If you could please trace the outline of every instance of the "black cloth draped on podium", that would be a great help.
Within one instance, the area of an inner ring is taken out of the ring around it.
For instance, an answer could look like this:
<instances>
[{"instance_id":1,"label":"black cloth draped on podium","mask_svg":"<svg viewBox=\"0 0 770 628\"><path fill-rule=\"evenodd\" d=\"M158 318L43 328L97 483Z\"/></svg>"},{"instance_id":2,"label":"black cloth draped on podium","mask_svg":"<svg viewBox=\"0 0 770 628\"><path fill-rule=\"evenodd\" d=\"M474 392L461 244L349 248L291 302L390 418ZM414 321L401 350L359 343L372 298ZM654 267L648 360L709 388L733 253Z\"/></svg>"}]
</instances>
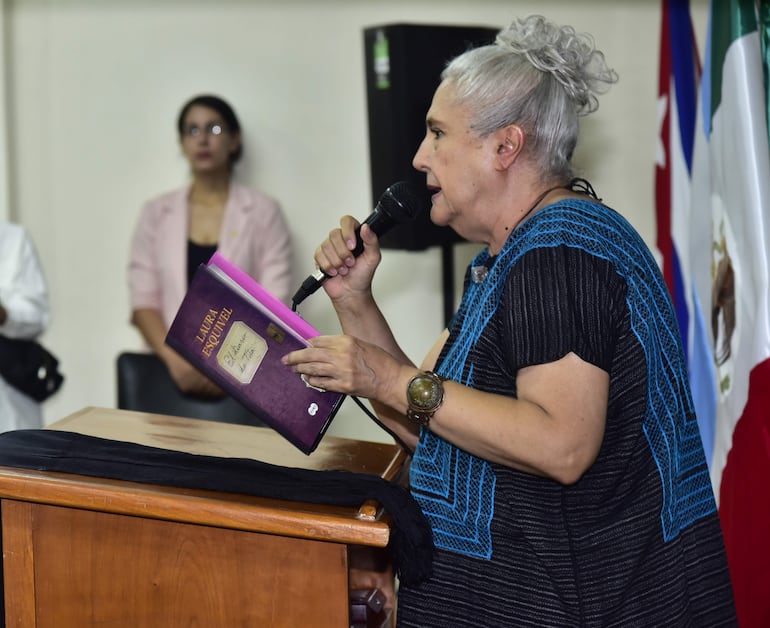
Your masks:
<instances>
[{"instance_id":1,"label":"black cloth draped on podium","mask_svg":"<svg viewBox=\"0 0 770 628\"><path fill-rule=\"evenodd\" d=\"M0 466L76 474L182 488L211 490L286 500L347 506L356 506L368 499L376 500L392 518L394 523L389 549L394 568L401 581L409 584L418 583L430 574L433 546L430 524L417 503L406 489L379 476L343 471L322 471L283 467L245 458L225 458L180 452L58 430L32 429L11 431L0 434Z\"/></svg>"}]
</instances>

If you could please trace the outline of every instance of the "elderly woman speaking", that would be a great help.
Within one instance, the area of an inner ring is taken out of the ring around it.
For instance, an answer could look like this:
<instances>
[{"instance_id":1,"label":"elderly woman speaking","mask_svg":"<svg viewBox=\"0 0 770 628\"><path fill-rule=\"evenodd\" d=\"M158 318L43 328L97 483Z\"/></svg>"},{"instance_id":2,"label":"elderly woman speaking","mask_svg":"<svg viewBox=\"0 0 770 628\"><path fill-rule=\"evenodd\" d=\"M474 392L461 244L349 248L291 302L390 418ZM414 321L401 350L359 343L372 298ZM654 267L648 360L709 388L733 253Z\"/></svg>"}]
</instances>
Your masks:
<instances>
[{"instance_id":1,"label":"elderly woman speaking","mask_svg":"<svg viewBox=\"0 0 770 628\"><path fill-rule=\"evenodd\" d=\"M653 256L628 221L597 198L589 182L574 178L570 163L578 137L578 116L596 110L597 96L617 78L589 37L536 16L514 21L492 44L469 50L447 64L426 117L426 135L413 162L424 173L432 196L431 220L484 247L469 267L459 310L418 369L400 349L371 292L371 281L381 258L376 235L365 224L360 230L365 252L354 258L356 220L347 215L316 251L315 262L331 278L323 284L341 324L344 335L315 337L310 348L290 354L284 361L315 386L369 398L381 422L413 452L409 488L431 523L436 548L431 577L399 589L397 614L399 626L439 627L544 626L690 626L735 625L735 612L720 527L693 408L681 343L668 292Z\"/></svg>"}]
</instances>

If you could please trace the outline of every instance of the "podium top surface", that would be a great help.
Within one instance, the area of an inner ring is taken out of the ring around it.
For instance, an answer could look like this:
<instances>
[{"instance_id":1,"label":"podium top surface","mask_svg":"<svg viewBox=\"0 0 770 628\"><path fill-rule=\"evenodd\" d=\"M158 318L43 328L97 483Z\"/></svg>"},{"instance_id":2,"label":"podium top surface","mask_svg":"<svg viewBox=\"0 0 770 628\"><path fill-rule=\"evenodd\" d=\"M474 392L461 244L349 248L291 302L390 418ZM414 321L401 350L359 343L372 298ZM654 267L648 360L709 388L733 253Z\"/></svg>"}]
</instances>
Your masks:
<instances>
[{"instance_id":1,"label":"podium top surface","mask_svg":"<svg viewBox=\"0 0 770 628\"><path fill-rule=\"evenodd\" d=\"M101 511L305 538L375 546L387 545L390 529L389 520L381 518L377 503L366 502L357 507L298 503L254 496L160 486L73 474L0 467L0 498ZM312 455L306 456L271 429L113 409L88 407L58 421L47 428L194 454L253 459L270 464L313 470L343 470L377 475L388 480L396 479L406 460L406 453L398 445L352 440L326 435Z\"/></svg>"},{"instance_id":2,"label":"podium top surface","mask_svg":"<svg viewBox=\"0 0 770 628\"><path fill-rule=\"evenodd\" d=\"M215 456L252 459L276 465L313 470L330 470L343 469L348 471L378 475L388 480L394 479L401 469L406 456L402 448L392 444L353 440L326 435L312 454L305 455L271 428L226 423L115 409L87 407L52 424L48 428L188 453Z\"/></svg>"}]
</instances>

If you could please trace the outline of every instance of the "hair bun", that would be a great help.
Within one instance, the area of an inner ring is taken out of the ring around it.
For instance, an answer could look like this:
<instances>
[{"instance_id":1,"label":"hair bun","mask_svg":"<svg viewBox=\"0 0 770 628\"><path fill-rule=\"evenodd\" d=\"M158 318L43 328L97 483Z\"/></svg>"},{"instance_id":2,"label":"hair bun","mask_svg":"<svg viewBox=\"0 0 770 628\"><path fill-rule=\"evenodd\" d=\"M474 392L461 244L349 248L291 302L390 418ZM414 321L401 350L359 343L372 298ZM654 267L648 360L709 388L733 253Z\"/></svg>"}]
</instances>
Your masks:
<instances>
[{"instance_id":1,"label":"hair bun","mask_svg":"<svg viewBox=\"0 0 770 628\"><path fill-rule=\"evenodd\" d=\"M523 56L538 70L549 73L561 84L575 104L579 114L586 114L595 111L598 107L597 95L604 93L611 83L617 82L617 74L607 66L602 52L596 50L592 35L576 33L572 26L559 27L542 16L535 15L514 20L509 27L500 31L496 39L497 45L514 53Z\"/></svg>"}]
</instances>

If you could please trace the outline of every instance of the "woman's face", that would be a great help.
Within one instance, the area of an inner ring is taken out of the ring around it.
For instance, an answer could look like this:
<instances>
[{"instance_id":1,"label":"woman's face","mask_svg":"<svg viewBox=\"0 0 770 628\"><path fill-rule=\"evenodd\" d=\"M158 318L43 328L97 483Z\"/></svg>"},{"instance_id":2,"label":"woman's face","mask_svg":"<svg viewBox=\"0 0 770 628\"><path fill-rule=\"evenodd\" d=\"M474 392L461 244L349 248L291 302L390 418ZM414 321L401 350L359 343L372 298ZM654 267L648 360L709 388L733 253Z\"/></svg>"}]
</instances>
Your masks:
<instances>
[{"instance_id":1,"label":"woman's face","mask_svg":"<svg viewBox=\"0 0 770 628\"><path fill-rule=\"evenodd\" d=\"M477 241L483 236L483 213L486 208L487 179L493 166L494 149L489 138L482 138L470 128L470 117L467 108L455 102L453 86L443 82L436 91L426 118L426 134L412 162L415 168L425 173L428 188L434 192L432 198L431 221L438 225L448 225L467 239Z\"/></svg>"},{"instance_id":2,"label":"woman's face","mask_svg":"<svg viewBox=\"0 0 770 628\"><path fill-rule=\"evenodd\" d=\"M196 174L230 172L231 156L237 151L241 141L240 134L229 129L221 116L216 110L199 105L194 105L185 114L181 141L182 149L190 165L192 172Z\"/></svg>"}]
</instances>

